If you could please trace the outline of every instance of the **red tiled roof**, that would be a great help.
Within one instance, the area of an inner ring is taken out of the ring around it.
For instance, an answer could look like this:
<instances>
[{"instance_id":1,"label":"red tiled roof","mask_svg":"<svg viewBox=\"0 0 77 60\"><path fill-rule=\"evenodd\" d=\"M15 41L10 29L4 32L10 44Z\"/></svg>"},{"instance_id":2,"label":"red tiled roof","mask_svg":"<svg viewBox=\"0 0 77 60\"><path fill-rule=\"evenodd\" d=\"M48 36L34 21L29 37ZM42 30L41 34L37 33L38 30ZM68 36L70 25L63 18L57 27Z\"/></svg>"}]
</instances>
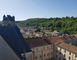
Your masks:
<instances>
[{"instance_id":1,"label":"red tiled roof","mask_svg":"<svg viewBox=\"0 0 77 60\"><path fill-rule=\"evenodd\" d=\"M46 38L45 38L48 42L54 44L58 44L62 42L67 41L62 38L63 37L57 36L51 36Z\"/></svg>"}]
</instances>

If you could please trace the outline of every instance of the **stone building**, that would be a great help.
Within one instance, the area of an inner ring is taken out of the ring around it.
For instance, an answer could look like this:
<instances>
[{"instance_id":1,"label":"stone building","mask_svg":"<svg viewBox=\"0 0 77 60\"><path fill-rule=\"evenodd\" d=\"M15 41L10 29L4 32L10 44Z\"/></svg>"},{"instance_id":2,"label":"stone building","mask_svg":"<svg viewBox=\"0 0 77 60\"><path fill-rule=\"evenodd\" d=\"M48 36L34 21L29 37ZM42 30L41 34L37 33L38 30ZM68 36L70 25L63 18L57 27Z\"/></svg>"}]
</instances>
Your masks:
<instances>
[{"instance_id":1,"label":"stone building","mask_svg":"<svg viewBox=\"0 0 77 60\"><path fill-rule=\"evenodd\" d=\"M61 36L66 40L65 43L73 45L76 45L77 47L77 38L73 35L68 35L66 34Z\"/></svg>"},{"instance_id":2,"label":"stone building","mask_svg":"<svg viewBox=\"0 0 77 60\"><path fill-rule=\"evenodd\" d=\"M4 14L3 19L3 25L15 25L15 17L13 16L7 15L6 17Z\"/></svg>"},{"instance_id":3,"label":"stone building","mask_svg":"<svg viewBox=\"0 0 77 60\"><path fill-rule=\"evenodd\" d=\"M55 60L77 60L77 47L76 46L65 43L60 43L60 44L54 47L54 56Z\"/></svg>"},{"instance_id":4,"label":"stone building","mask_svg":"<svg viewBox=\"0 0 77 60\"><path fill-rule=\"evenodd\" d=\"M54 56L53 56L55 60L77 60L77 46L76 45L77 41L76 37L75 37L72 35L66 35L62 36L63 37L59 36L61 37L57 36L52 37L54 36L50 37L45 38L49 41L48 42L52 43L54 47L53 48L54 51L53 52Z\"/></svg>"},{"instance_id":5,"label":"stone building","mask_svg":"<svg viewBox=\"0 0 77 60\"><path fill-rule=\"evenodd\" d=\"M27 38L26 40L28 44L32 51L33 55L33 60L50 60L48 59L53 60L77 60L77 56L76 58L77 54L77 50L76 52L77 48L77 47L66 42L75 43L74 42L75 41L76 43L77 39L73 36L69 35L70 36L64 36L64 37L58 36L45 37L31 38ZM64 38L65 37L66 37L66 39ZM72 42L72 41L73 41L73 42Z\"/></svg>"},{"instance_id":6,"label":"stone building","mask_svg":"<svg viewBox=\"0 0 77 60\"><path fill-rule=\"evenodd\" d=\"M33 60L43 60L52 59L53 57L53 45L45 41L43 38L39 37L40 38L33 38L25 39L27 42L33 53Z\"/></svg>"},{"instance_id":7,"label":"stone building","mask_svg":"<svg viewBox=\"0 0 77 60\"><path fill-rule=\"evenodd\" d=\"M43 33L41 32L35 32L34 35L38 37L42 37L43 35Z\"/></svg>"},{"instance_id":8,"label":"stone building","mask_svg":"<svg viewBox=\"0 0 77 60\"><path fill-rule=\"evenodd\" d=\"M53 44L53 58L54 58L54 60L77 60L77 46L76 47L77 39L74 36L71 35L65 36L64 37L61 37L61 36L52 36L52 37L47 37L45 38L47 40L47 42L51 43L51 44ZM69 42L68 44L67 42ZM65 37L65 38L64 37ZM65 39L66 38L66 39ZM71 44L70 44L71 43Z\"/></svg>"}]
</instances>

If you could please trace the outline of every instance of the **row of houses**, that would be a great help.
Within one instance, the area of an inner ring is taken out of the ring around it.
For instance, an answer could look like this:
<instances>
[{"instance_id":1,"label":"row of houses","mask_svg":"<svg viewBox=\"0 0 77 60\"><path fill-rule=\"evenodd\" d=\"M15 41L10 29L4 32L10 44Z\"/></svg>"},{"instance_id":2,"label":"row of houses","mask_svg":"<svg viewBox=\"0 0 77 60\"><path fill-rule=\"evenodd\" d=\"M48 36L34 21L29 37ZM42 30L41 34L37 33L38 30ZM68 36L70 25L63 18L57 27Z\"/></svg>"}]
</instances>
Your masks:
<instances>
[{"instance_id":1,"label":"row of houses","mask_svg":"<svg viewBox=\"0 0 77 60\"><path fill-rule=\"evenodd\" d=\"M53 36L61 36L63 34L61 33L57 30L52 31L48 30L40 30L40 32L38 32L32 31L31 33L30 29L27 33L27 31L23 31L25 30L20 28L20 30L23 36L27 37L31 37L35 36L38 37L47 36L47 34L49 34ZM45 35L44 36L44 34L45 34Z\"/></svg>"},{"instance_id":2,"label":"row of houses","mask_svg":"<svg viewBox=\"0 0 77 60\"><path fill-rule=\"evenodd\" d=\"M31 59L34 60L77 60L77 56L76 58L77 54L77 46L73 44L76 44L77 42L77 38L73 35L66 35L68 34L61 36L54 36L48 37L44 37L30 38L25 39L32 51L33 58ZM68 42L70 43L67 43Z\"/></svg>"}]
</instances>

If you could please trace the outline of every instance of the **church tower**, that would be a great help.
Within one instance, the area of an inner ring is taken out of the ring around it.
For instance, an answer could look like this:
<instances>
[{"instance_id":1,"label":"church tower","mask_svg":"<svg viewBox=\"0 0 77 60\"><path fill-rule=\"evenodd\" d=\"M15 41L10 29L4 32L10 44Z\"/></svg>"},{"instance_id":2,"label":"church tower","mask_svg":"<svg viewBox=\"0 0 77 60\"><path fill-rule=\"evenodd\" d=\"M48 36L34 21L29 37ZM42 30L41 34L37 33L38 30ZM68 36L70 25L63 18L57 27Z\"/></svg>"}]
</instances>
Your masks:
<instances>
[{"instance_id":1,"label":"church tower","mask_svg":"<svg viewBox=\"0 0 77 60\"><path fill-rule=\"evenodd\" d=\"M15 17L13 16L7 15L6 17L4 14L3 19L3 25L5 26L10 25L12 25L10 26L15 25Z\"/></svg>"}]
</instances>

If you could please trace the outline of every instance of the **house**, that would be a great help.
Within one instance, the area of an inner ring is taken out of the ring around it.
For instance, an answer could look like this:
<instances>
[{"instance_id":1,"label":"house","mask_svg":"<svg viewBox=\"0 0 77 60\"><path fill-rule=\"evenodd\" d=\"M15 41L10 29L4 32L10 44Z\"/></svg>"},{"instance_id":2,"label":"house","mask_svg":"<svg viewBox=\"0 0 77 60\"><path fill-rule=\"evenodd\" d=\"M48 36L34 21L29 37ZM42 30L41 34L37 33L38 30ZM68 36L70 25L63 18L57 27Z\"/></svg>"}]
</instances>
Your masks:
<instances>
[{"instance_id":1,"label":"house","mask_svg":"<svg viewBox=\"0 0 77 60\"><path fill-rule=\"evenodd\" d=\"M51 31L49 30L39 30L48 34L51 34Z\"/></svg>"},{"instance_id":2,"label":"house","mask_svg":"<svg viewBox=\"0 0 77 60\"><path fill-rule=\"evenodd\" d=\"M73 45L77 45L77 38L73 35L63 34L62 37L66 40L65 43L72 44Z\"/></svg>"},{"instance_id":3,"label":"house","mask_svg":"<svg viewBox=\"0 0 77 60\"><path fill-rule=\"evenodd\" d=\"M31 49L33 53L33 60L43 60L52 59L53 57L53 45L47 42L41 37L36 37L38 38L29 38L25 39Z\"/></svg>"},{"instance_id":4,"label":"house","mask_svg":"<svg viewBox=\"0 0 77 60\"><path fill-rule=\"evenodd\" d=\"M43 36L43 33L41 32L35 32L34 34L36 35L34 36L41 37Z\"/></svg>"},{"instance_id":5,"label":"house","mask_svg":"<svg viewBox=\"0 0 77 60\"><path fill-rule=\"evenodd\" d=\"M48 34L51 34L53 36L61 36L63 34L61 33L57 30L52 31L48 30L42 30L40 31L44 32Z\"/></svg>"},{"instance_id":6,"label":"house","mask_svg":"<svg viewBox=\"0 0 77 60\"><path fill-rule=\"evenodd\" d=\"M55 31L51 32L52 36L61 36L63 34L61 33L57 30L53 30Z\"/></svg>"},{"instance_id":7,"label":"house","mask_svg":"<svg viewBox=\"0 0 77 60\"><path fill-rule=\"evenodd\" d=\"M60 44L54 47L54 56L55 60L77 60L77 47L76 46L65 43L60 43Z\"/></svg>"},{"instance_id":8,"label":"house","mask_svg":"<svg viewBox=\"0 0 77 60\"><path fill-rule=\"evenodd\" d=\"M74 44L76 43L73 42L76 42L77 41L75 37L71 35L64 35L64 37L62 36L57 36L43 37L31 38L27 38L26 40L28 44L32 51L33 55L33 60L43 60L50 59L49 55L50 57L51 55L51 59L54 60L77 60L77 50L76 52L77 48L76 44L75 46ZM74 45L67 43L69 41L70 43L74 43L73 44Z\"/></svg>"},{"instance_id":9,"label":"house","mask_svg":"<svg viewBox=\"0 0 77 60\"><path fill-rule=\"evenodd\" d=\"M66 40L60 36L49 36L51 37L47 37L43 38L45 39L50 43L54 45L56 45L60 43L67 41Z\"/></svg>"}]
</instances>

